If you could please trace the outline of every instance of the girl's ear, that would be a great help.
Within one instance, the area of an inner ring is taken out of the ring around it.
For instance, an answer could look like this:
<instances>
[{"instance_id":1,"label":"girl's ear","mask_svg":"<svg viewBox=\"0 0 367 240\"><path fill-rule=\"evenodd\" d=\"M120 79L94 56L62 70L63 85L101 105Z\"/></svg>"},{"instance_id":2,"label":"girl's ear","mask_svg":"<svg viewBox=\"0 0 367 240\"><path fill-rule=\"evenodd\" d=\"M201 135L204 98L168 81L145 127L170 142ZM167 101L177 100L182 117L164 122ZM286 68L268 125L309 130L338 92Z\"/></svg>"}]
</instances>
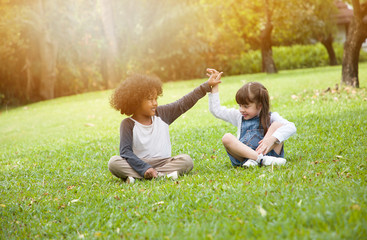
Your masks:
<instances>
[{"instance_id":1,"label":"girl's ear","mask_svg":"<svg viewBox=\"0 0 367 240\"><path fill-rule=\"evenodd\" d=\"M257 109L260 110L262 109L262 104L260 102L257 106Z\"/></svg>"}]
</instances>

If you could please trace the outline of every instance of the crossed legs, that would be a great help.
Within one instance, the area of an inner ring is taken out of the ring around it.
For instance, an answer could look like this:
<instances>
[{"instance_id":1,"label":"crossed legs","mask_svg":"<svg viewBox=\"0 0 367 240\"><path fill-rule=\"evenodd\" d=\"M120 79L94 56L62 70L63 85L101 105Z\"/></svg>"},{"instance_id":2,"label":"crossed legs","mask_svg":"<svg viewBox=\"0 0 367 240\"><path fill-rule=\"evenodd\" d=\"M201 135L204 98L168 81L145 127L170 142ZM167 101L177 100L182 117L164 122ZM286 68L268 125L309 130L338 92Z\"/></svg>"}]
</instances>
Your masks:
<instances>
[{"instance_id":1,"label":"crossed legs","mask_svg":"<svg viewBox=\"0 0 367 240\"><path fill-rule=\"evenodd\" d=\"M193 161L189 155L185 154L181 154L174 157L167 158L161 159L144 159L144 161L148 163L159 172L165 175L177 171L179 175L182 175L189 172L193 169ZM117 155L112 157L109 161L108 166L109 169L112 174L119 178L126 179L127 177L140 178L144 178L138 174L128 163L125 159Z\"/></svg>"},{"instance_id":2,"label":"crossed legs","mask_svg":"<svg viewBox=\"0 0 367 240\"><path fill-rule=\"evenodd\" d=\"M246 159L251 159L255 160L258 158L259 154L254 150L248 146L241 142L233 135L229 133L227 133L222 137L222 142L227 151L235 158L242 162ZM282 126L282 124L278 122L273 122L270 126L265 136L264 135L264 139L272 135L278 128ZM273 148L276 153L280 154L283 144L284 143L279 143L281 144L274 144L269 150L270 152Z\"/></svg>"}]
</instances>

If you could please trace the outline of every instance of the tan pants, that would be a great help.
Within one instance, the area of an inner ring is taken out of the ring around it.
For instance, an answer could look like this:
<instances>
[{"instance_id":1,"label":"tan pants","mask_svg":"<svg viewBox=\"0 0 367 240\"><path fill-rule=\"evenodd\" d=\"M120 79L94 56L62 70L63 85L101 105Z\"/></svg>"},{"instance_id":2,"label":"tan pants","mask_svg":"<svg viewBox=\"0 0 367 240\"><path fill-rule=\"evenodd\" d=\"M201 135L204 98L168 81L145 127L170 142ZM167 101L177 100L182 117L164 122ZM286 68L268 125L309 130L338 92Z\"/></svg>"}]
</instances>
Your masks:
<instances>
[{"instance_id":1,"label":"tan pants","mask_svg":"<svg viewBox=\"0 0 367 240\"><path fill-rule=\"evenodd\" d=\"M165 175L175 171L178 171L179 176L189 172L193 169L193 161L189 155L185 154L181 154L174 157L167 158L161 159L141 159L149 164L155 169L159 172ZM128 177L144 178L138 174L128 163L125 159L117 155L112 157L109 161L108 166L110 172L117 177L124 179Z\"/></svg>"}]
</instances>

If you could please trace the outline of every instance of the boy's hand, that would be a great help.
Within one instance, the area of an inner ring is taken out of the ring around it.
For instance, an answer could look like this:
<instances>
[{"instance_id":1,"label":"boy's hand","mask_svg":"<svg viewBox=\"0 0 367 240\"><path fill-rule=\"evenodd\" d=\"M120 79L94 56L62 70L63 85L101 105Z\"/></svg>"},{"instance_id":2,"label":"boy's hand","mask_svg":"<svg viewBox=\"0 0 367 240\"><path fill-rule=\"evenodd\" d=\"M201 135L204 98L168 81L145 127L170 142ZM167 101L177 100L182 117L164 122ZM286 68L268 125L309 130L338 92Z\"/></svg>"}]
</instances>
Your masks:
<instances>
[{"instance_id":1,"label":"boy's hand","mask_svg":"<svg viewBox=\"0 0 367 240\"><path fill-rule=\"evenodd\" d=\"M221 74L222 76L223 72L218 72L217 70L208 68L207 71L207 76L209 76L208 82L211 87L218 85L220 82L221 84Z\"/></svg>"},{"instance_id":2,"label":"boy's hand","mask_svg":"<svg viewBox=\"0 0 367 240\"><path fill-rule=\"evenodd\" d=\"M157 171L153 168L149 168L144 174L144 178L148 179L155 178L159 175L158 174Z\"/></svg>"}]
</instances>

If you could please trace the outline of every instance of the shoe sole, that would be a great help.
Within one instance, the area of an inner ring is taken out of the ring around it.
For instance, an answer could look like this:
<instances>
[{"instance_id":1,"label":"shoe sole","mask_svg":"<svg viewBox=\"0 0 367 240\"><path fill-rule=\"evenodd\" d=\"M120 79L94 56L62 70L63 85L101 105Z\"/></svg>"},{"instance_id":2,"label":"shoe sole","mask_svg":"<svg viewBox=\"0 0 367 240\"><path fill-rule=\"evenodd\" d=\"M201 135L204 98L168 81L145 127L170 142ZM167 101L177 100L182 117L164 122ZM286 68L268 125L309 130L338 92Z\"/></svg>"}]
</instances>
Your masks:
<instances>
[{"instance_id":1,"label":"shoe sole","mask_svg":"<svg viewBox=\"0 0 367 240\"><path fill-rule=\"evenodd\" d=\"M167 178L174 180L178 179L178 173L179 172L175 171L171 173L166 175Z\"/></svg>"},{"instance_id":2,"label":"shoe sole","mask_svg":"<svg viewBox=\"0 0 367 240\"><path fill-rule=\"evenodd\" d=\"M136 180L132 177L127 177L126 181L124 181L128 184L133 184L135 181Z\"/></svg>"}]
</instances>

